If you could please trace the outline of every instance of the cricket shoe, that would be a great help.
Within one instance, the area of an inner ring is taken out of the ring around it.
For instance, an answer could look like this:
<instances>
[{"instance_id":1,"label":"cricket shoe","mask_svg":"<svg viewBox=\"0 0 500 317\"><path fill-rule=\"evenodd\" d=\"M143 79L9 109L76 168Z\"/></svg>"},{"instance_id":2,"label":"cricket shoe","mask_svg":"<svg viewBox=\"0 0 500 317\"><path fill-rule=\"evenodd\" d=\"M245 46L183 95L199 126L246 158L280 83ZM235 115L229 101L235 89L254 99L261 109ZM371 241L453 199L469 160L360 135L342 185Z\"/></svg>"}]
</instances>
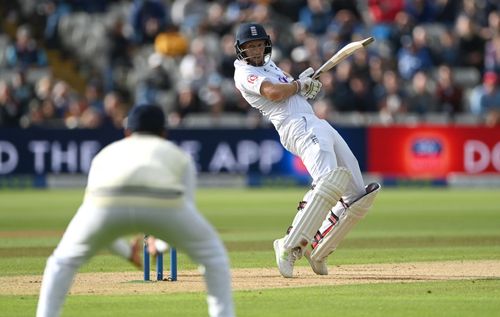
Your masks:
<instances>
[{"instance_id":1,"label":"cricket shoe","mask_svg":"<svg viewBox=\"0 0 500 317\"><path fill-rule=\"evenodd\" d=\"M276 261L279 271L283 277L288 278L293 277L293 270L295 261L301 257L301 252L300 248L295 248L291 250L286 250L283 246L284 242L284 238L275 240L273 244L275 252L276 257Z\"/></svg>"},{"instance_id":2,"label":"cricket shoe","mask_svg":"<svg viewBox=\"0 0 500 317\"><path fill-rule=\"evenodd\" d=\"M320 260L316 260L311 258L311 252L312 251L308 250L303 254L309 263L313 271L318 275L328 275L328 271L327 262L326 264L327 257L324 258Z\"/></svg>"}]
</instances>

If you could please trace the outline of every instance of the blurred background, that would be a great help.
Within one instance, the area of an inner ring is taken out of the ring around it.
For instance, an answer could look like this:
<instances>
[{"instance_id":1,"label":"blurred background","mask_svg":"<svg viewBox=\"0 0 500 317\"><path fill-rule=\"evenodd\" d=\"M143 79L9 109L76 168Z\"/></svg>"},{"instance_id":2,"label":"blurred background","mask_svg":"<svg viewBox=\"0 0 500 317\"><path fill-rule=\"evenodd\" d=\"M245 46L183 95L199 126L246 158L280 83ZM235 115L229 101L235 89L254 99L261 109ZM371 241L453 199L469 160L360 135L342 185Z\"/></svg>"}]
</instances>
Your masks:
<instances>
[{"instance_id":1,"label":"blurred background","mask_svg":"<svg viewBox=\"0 0 500 317\"><path fill-rule=\"evenodd\" d=\"M376 42L322 76L323 91L311 104L318 116L327 120L345 137L355 153L367 178L375 179L387 185L500 186L500 3L496 0L238 0L231 1L169 0L50 0L0 0L0 187L83 186L91 159L102 147L122 136L123 120L133 105L152 103L161 106L167 114L171 138L194 156L203 177L202 184L219 186L306 185L310 180L300 161L283 150L272 126L244 101L234 86L234 34L240 22L251 21L263 24L272 38L273 60L283 69L296 77L307 67L317 68L337 50L352 41L374 35Z\"/></svg>"}]
</instances>

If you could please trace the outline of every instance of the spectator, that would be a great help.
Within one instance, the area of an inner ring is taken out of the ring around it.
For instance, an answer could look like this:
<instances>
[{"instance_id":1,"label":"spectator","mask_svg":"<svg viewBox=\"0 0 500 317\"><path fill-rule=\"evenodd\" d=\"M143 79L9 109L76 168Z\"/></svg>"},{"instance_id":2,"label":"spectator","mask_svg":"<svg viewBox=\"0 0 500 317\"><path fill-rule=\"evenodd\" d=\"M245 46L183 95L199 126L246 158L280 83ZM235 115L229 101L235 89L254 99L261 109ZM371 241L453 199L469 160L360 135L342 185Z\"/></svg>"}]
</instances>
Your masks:
<instances>
[{"instance_id":1,"label":"spectator","mask_svg":"<svg viewBox=\"0 0 500 317\"><path fill-rule=\"evenodd\" d=\"M208 4L207 13L204 23L206 27L211 30L217 34L220 39L225 35L231 33L231 25L227 21L224 15L225 8L223 4L217 2L213 2Z\"/></svg>"},{"instance_id":2,"label":"spectator","mask_svg":"<svg viewBox=\"0 0 500 317\"><path fill-rule=\"evenodd\" d=\"M434 5L434 14L435 18L432 22L439 21L439 23L444 23L447 29L452 27L455 21L459 11L460 7L460 3L456 0L441 0L439 1L435 1L433 5Z\"/></svg>"},{"instance_id":3,"label":"spectator","mask_svg":"<svg viewBox=\"0 0 500 317\"><path fill-rule=\"evenodd\" d=\"M491 109L487 114L485 120L485 125L488 127L499 127L500 125L500 109Z\"/></svg>"},{"instance_id":4,"label":"spectator","mask_svg":"<svg viewBox=\"0 0 500 317\"><path fill-rule=\"evenodd\" d=\"M45 127L56 128L61 128L65 127L64 122L65 121L61 118L57 117L57 111L56 107L54 103L51 99L47 99L42 102L42 112L43 116L44 124Z\"/></svg>"},{"instance_id":5,"label":"spectator","mask_svg":"<svg viewBox=\"0 0 500 317\"><path fill-rule=\"evenodd\" d=\"M438 107L434 94L434 90L431 90L428 75L422 71L418 71L413 77L411 86L409 90L408 103L408 111L412 113L416 113L420 115L431 113L435 113L441 111L442 109Z\"/></svg>"},{"instance_id":6,"label":"spectator","mask_svg":"<svg viewBox=\"0 0 500 317\"><path fill-rule=\"evenodd\" d=\"M144 73L142 78L140 79L136 88L136 104L158 104L157 99L160 92L169 90L174 86L168 70L164 66L164 58L162 54L154 53L148 57L148 69Z\"/></svg>"},{"instance_id":7,"label":"spectator","mask_svg":"<svg viewBox=\"0 0 500 317\"><path fill-rule=\"evenodd\" d=\"M339 46L344 46L351 42L353 35L358 34L362 34L364 31L364 27L353 13L349 10L344 9L336 12L327 29L329 34L332 34L336 40Z\"/></svg>"},{"instance_id":8,"label":"spectator","mask_svg":"<svg viewBox=\"0 0 500 317\"><path fill-rule=\"evenodd\" d=\"M21 109L28 109L28 105L35 95L34 88L32 84L26 80L26 73L23 71L17 71L13 76L12 81L12 85L13 97L20 105Z\"/></svg>"},{"instance_id":9,"label":"spectator","mask_svg":"<svg viewBox=\"0 0 500 317\"><path fill-rule=\"evenodd\" d=\"M486 44L485 48L484 67L486 71L492 71L500 74L500 32L492 37Z\"/></svg>"},{"instance_id":10,"label":"spectator","mask_svg":"<svg viewBox=\"0 0 500 317\"><path fill-rule=\"evenodd\" d=\"M205 105L209 112L213 117L220 117L226 109L226 100L221 89L222 82L221 78L218 74L214 73L208 77L207 84L201 87L199 92L199 96L201 101Z\"/></svg>"},{"instance_id":11,"label":"spectator","mask_svg":"<svg viewBox=\"0 0 500 317\"><path fill-rule=\"evenodd\" d=\"M388 37L388 39L390 46L392 52L397 52L401 49L402 45L402 38L409 38L412 36L412 32L415 27L415 22L411 16L404 11L400 11L395 17L394 24L391 25Z\"/></svg>"},{"instance_id":12,"label":"spectator","mask_svg":"<svg viewBox=\"0 0 500 317\"><path fill-rule=\"evenodd\" d=\"M361 14L359 10L359 5L356 1L348 0L330 0L332 11L333 13L337 13L343 10L345 10L349 12L354 16L356 20L361 20Z\"/></svg>"},{"instance_id":13,"label":"spectator","mask_svg":"<svg viewBox=\"0 0 500 317\"><path fill-rule=\"evenodd\" d=\"M473 114L484 117L491 111L498 111L500 108L500 89L498 85L498 73L493 72L489 71L484 74L482 84L475 86L470 95L470 110Z\"/></svg>"},{"instance_id":14,"label":"spectator","mask_svg":"<svg viewBox=\"0 0 500 317\"><path fill-rule=\"evenodd\" d=\"M174 126L179 126L183 119L191 113L198 113L204 110L201 102L196 92L190 84L185 82L178 85L176 92L176 96L173 111L169 114L168 119L169 125Z\"/></svg>"},{"instance_id":15,"label":"spectator","mask_svg":"<svg viewBox=\"0 0 500 317\"><path fill-rule=\"evenodd\" d=\"M463 14L457 18L455 29L456 33L458 36L458 53L460 58L459 62L461 66L469 67L473 67L481 72L483 70L484 62L484 53L485 43L484 39L479 36L477 25L471 18Z\"/></svg>"},{"instance_id":16,"label":"spectator","mask_svg":"<svg viewBox=\"0 0 500 317\"><path fill-rule=\"evenodd\" d=\"M56 111L56 118L64 118L65 114L68 110L71 99L70 100L71 91L71 87L65 82L59 79L54 85L52 89L51 98L54 104Z\"/></svg>"},{"instance_id":17,"label":"spectator","mask_svg":"<svg viewBox=\"0 0 500 317\"><path fill-rule=\"evenodd\" d=\"M88 102L85 98L75 95L71 97L67 111L66 111L64 119L66 127L70 129L81 128L82 126L81 118L83 113L90 107Z\"/></svg>"},{"instance_id":18,"label":"spectator","mask_svg":"<svg viewBox=\"0 0 500 317\"><path fill-rule=\"evenodd\" d=\"M435 58L437 64L446 64L452 66L460 66L459 60L460 62L459 50L456 35L452 31L452 29L445 29L443 33L439 37L439 45L434 48L433 55Z\"/></svg>"},{"instance_id":19,"label":"spectator","mask_svg":"<svg viewBox=\"0 0 500 317\"><path fill-rule=\"evenodd\" d=\"M84 96L88 103L90 107L91 107L97 110L97 111L104 112L103 95L103 91L101 83L97 80L92 80L85 86Z\"/></svg>"},{"instance_id":20,"label":"spectator","mask_svg":"<svg viewBox=\"0 0 500 317\"><path fill-rule=\"evenodd\" d=\"M435 21L435 15L436 13L433 4L434 1L428 0L407 0L405 4L404 10L412 17L414 21L418 24L426 23Z\"/></svg>"},{"instance_id":21,"label":"spectator","mask_svg":"<svg viewBox=\"0 0 500 317\"><path fill-rule=\"evenodd\" d=\"M381 86L383 81L383 77L385 69L384 61L381 57L377 55L374 55L369 57L368 62L368 68L369 78L371 82L372 87L371 88L374 92L376 95L376 87L380 85Z\"/></svg>"},{"instance_id":22,"label":"spectator","mask_svg":"<svg viewBox=\"0 0 500 317\"><path fill-rule=\"evenodd\" d=\"M98 128L102 126L103 118L102 112L92 107L88 107L81 115L81 116L79 124L79 128L86 129L94 129Z\"/></svg>"},{"instance_id":23,"label":"spectator","mask_svg":"<svg viewBox=\"0 0 500 317\"><path fill-rule=\"evenodd\" d=\"M350 78L349 83L350 90L352 93L351 99L352 101L351 110L363 113L376 111L375 100L372 91L366 77L355 75Z\"/></svg>"},{"instance_id":24,"label":"spectator","mask_svg":"<svg viewBox=\"0 0 500 317\"><path fill-rule=\"evenodd\" d=\"M500 34L500 3L499 5L499 9L493 11L489 13L488 18L488 27L487 32L485 36L485 38L490 39L494 36Z\"/></svg>"},{"instance_id":25,"label":"spectator","mask_svg":"<svg viewBox=\"0 0 500 317\"><path fill-rule=\"evenodd\" d=\"M119 74L129 71L133 66L132 61L131 43L126 35L126 25L122 18L118 18L113 21L110 29L107 34L107 42L108 44L106 54L105 79L105 88L107 92L116 89L121 89L121 81L117 78Z\"/></svg>"},{"instance_id":26,"label":"spectator","mask_svg":"<svg viewBox=\"0 0 500 317\"><path fill-rule=\"evenodd\" d=\"M337 93L336 84L337 84L336 79L333 72L327 72L321 75L322 88L318 97L317 96L318 101L323 99L328 101L328 102L332 108L332 110L337 110L336 107L336 91Z\"/></svg>"},{"instance_id":27,"label":"spectator","mask_svg":"<svg viewBox=\"0 0 500 317\"><path fill-rule=\"evenodd\" d=\"M368 0L368 11L364 14L364 19L371 27L371 32L378 41L384 41L389 40L393 37L392 33L396 32L398 26L396 18L398 14L404 13L405 17L409 17L403 10L404 4L404 0ZM397 45L399 45L399 41L397 41Z\"/></svg>"},{"instance_id":28,"label":"spectator","mask_svg":"<svg viewBox=\"0 0 500 317\"><path fill-rule=\"evenodd\" d=\"M102 123L102 127L108 127L116 129L124 129L124 121L126 117L128 110L128 106L124 102L123 97L117 92L113 91L106 94L104 98L104 115Z\"/></svg>"},{"instance_id":29,"label":"spectator","mask_svg":"<svg viewBox=\"0 0 500 317\"><path fill-rule=\"evenodd\" d=\"M451 67L447 65L443 64L438 67L436 89L435 94L438 104L440 104L444 112L449 114L452 116L458 113L463 112L463 87L455 83L453 76L453 71Z\"/></svg>"},{"instance_id":30,"label":"spectator","mask_svg":"<svg viewBox=\"0 0 500 317\"><path fill-rule=\"evenodd\" d=\"M217 68L218 73L222 75L225 78L232 80L234 75L234 60L236 59L236 55L234 51L234 39L233 35L224 35L221 40L221 46L222 50L221 55L221 61L218 63Z\"/></svg>"},{"instance_id":31,"label":"spectator","mask_svg":"<svg viewBox=\"0 0 500 317\"><path fill-rule=\"evenodd\" d=\"M59 33L59 22L62 17L70 14L72 9L70 4L65 1L48 0L44 3L40 4L40 10L45 17L45 26L43 36L45 44L50 48L58 49L62 48L60 44Z\"/></svg>"},{"instance_id":32,"label":"spectator","mask_svg":"<svg viewBox=\"0 0 500 317\"><path fill-rule=\"evenodd\" d=\"M403 10L404 6L404 0L368 0L369 21L376 25L380 24L385 25L389 25L394 23L397 15Z\"/></svg>"},{"instance_id":33,"label":"spectator","mask_svg":"<svg viewBox=\"0 0 500 317\"><path fill-rule=\"evenodd\" d=\"M182 80L190 82L195 85L197 89L203 86L208 79L208 75L215 71L216 67L216 63L214 57L209 54L206 47L206 43L200 38L196 37L191 41L189 53L182 58L179 66L180 76Z\"/></svg>"},{"instance_id":34,"label":"spectator","mask_svg":"<svg viewBox=\"0 0 500 317\"><path fill-rule=\"evenodd\" d=\"M23 113L23 110L20 105L13 97L11 88L6 81L0 81L0 126L5 127L19 127L20 124L19 121Z\"/></svg>"},{"instance_id":35,"label":"spectator","mask_svg":"<svg viewBox=\"0 0 500 317\"><path fill-rule=\"evenodd\" d=\"M230 1L227 6L225 12L226 19L232 24L235 24L244 21L249 21L248 17L251 15L254 8L257 5L255 1L251 0L236 0L234 1Z\"/></svg>"},{"instance_id":36,"label":"spectator","mask_svg":"<svg viewBox=\"0 0 500 317\"><path fill-rule=\"evenodd\" d=\"M196 30L204 20L208 9L206 1L202 0L180 0L176 1L172 1L171 10L170 9L171 14L172 24L179 26L182 33L189 37L192 37L196 35Z\"/></svg>"},{"instance_id":37,"label":"spectator","mask_svg":"<svg viewBox=\"0 0 500 317\"><path fill-rule=\"evenodd\" d=\"M255 21L255 22L267 25L278 25L280 21L278 21L279 17L275 15L274 14L271 7L265 4L259 3L258 3L254 7L249 17L248 18L249 21Z\"/></svg>"},{"instance_id":38,"label":"spectator","mask_svg":"<svg viewBox=\"0 0 500 317\"><path fill-rule=\"evenodd\" d=\"M44 123L44 120L40 102L36 100L33 100L28 107L28 111L24 114L20 120L20 124L22 128L38 127L42 127Z\"/></svg>"},{"instance_id":39,"label":"spectator","mask_svg":"<svg viewBox=\"0 0 500 317\"><path fill-rule=\"evenodd\" d=\"M37 99L41 101L45 100L50 98L54 83L52 76L48 75L49 76L44 76L42 77L36 82L35 87L35 94Z\"/></svg>"},{"instance_id":40,"label":"spectator","mask_svg":"<svg viewBox=\"0 0 500 317\"><path fill-rule=\"evenodd\" d=\"M353 54L352 57L352 74L358 76L371 83L369 65L369 54L368 50L359 50Z\"/></svg>"},{"instance_id":41,"label":"spectator","mask_svg":"<svg viewBox=\"0 0 500 317\"><path fill-rule=\"evenodd\" d=\"M381 120L385 123L391 123L395 121L395 117L398 115L407 113L408 106L407 103L407 93L399 86L400 79L395 71L389 70L384 72L382 84L375 87L375 93Z\"/></svg>"},{"instance_id":42,"label":"spectator","mask_svg":"<svg viewBox=\"0 0 500 317\"><path fill-rule=\"evenodd\" d=\"M65 124L63 119L56 116L56 108L52 100L47 99L40 102L37 100L33 100L29 107L29 111L26 118L24 126L26 128L31 126L43 128L56 128L60 129L67 128Z\"/></svg>"},{"instance_id":43,"label":"spectator","mask_svg":"<svg viewBox=\"0 0 500 317\"><path fill-rule=\"evenodd\" d=\"M324 0L307 0L307 5L300 9L299 14L299 22L304 25L307 31L317 36L325 34L325 33L333 15L331 10L331 6L328 1Z\"/></svg>"},{"instance_id":44,"label":"spectator","mask_svg":"<svg viewBox=\"0 0 500 317\"><path fill-rule=\"evenodd\" d=\"M353 93L350 86L350 80L352 73L352 64L348 61L342 61L336 68L336 76L335 80L336 82L336 86L335 93L333 98L336 109L340 112L344 112L355 111L354 103L353 98Z\"/></svg>"},{"instance_id":45,"label":"spectator","mask_svg":"<svg viewBox=\"0 0 500 317\"><path fill-rule=\"evenodd\" d=\"M6 48L6 59L9 66L14 67L26 68L33 67L42 67L47 65L47 57L45 51L39 47L35 39L31 37L31 32L28 26L25 25L18 28L16 34L16 42Z\"/></svg>"},{"instance_id":46,"label":"spectator","mask_svg":"<svg viewBox=\"0 0 500 317\"><path fill-rule=\"evenodd\" d=\"M153 43L155 38L162 29L164 28L168 21L168 10L163 1L157 0L134 0L131 10L130 19L133 30L133 34L134 42L138 44L148 44Z\"/></svg>"},{"instance_id":47,"label":"spectator","mask_svg":"<svg viewBox=\"0 0 500 317\"><path fill-rule=\"evenodd\" d=\"M189 42L188 38L181 33L179 29L176 25L171 24L166 26L162 32L157 35L154 42L155 52L159 53L166 57L179 58L187 54L189 46Z\"/></svg>"},{"instance_id":48,"label":"spectator","mask_svg":"<svg viewBox=\"0 0 500 317\"><path fill-rule=\"evenodd\" d=\"M483 1L484 0L479 1L475 0L461 0L461 10L460 15L464 15L470 20L475 21L478 25L476 26L482 25L486 25L487 19L486 2L489 0Z\"/></svg>"},{"instance_id":49,"label":"spectator","mask_svg":"<svg viewBox=\"0 0 500 317\"><path fill-rule=\"evenodd\" d=\"M421 44L423 43L416 38L418 37L408 37L406 36L401 39L402 43L402 47L397 54L397 63L400 76L405 80L411 80L418 71L426 71L433 67L433 60L429 48ZM422 28L415 28L414 34L418 34L418 30L422 30Z\"/></svg>"}]
</instances>

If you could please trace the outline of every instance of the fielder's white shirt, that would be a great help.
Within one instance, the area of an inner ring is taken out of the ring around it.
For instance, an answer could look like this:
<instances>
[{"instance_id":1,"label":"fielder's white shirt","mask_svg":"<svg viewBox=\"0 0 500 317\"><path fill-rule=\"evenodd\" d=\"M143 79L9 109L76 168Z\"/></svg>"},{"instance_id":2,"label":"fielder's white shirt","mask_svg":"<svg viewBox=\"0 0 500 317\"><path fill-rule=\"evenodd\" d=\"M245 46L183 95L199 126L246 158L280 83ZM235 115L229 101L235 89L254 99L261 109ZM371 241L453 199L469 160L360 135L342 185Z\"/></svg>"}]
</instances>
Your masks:
<instances>
[{"instance_id":1,"label":"fielder's white shirt","mask_svg":"<svg viewBox=\"0 0 500 317\"><path fill-rule=\"evenodd\" d=\"M118 197L111 203L124 202L130 195L137 196L133 198L134 203L140 203L145 201L152 201L156 199L177 199L186 194L191 195L195 184L193 184L194 165L190 156L179 148L175 144L160 137L146 134L135 133L130 136L110 144L101 150L93 159L89 173L85 199L93 199L105 197L109 200L113 197Z\"/></svg>"}]
</instances>

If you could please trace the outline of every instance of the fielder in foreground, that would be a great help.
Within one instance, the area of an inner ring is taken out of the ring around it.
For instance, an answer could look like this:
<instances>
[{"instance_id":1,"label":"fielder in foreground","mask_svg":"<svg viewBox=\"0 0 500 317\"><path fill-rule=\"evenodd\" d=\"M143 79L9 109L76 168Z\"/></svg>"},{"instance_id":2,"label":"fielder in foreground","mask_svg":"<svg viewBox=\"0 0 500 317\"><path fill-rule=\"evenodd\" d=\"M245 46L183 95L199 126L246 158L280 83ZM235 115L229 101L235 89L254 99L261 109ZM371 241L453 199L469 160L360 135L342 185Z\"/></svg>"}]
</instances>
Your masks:
<instances>
[{"instance_id":1,"label":"fielder in foreground","mask_svg":"<svg viewBox=\"0 0 500 317\"><path fill-rule=\"evenodd\" d=\"M237 56L234 78L236 87L249 104L260 111L275 127L285 148L295 155L299 156L313 179L313 185L299 204L298 211L284 238L274 240L276 260L280 273L285 277L293 277L294 262L304 255L308 260L314 272L320 275L328 275L327 259L357 222L365 216L372 204L381 185L375 183L365 186L357 160L347 144L340 135L327 121L319 119L314 113L307 99L314 99L322 87L321 81L311 77L314 73L313 68L308 68L295 80L285 73L271 60L272 44L270 38L261 24L247 23L240 26L236 35L235 47Z\"/></svg>"},{"instance_id":2,"label":"fielder in foreground","mask_svg":"<svg viewBox=\"0 0 500 317\"><path fill-rule=\"evenodd\" d=\"M92 163L88 178L88 182L83 202L67 228L59 244L47 261L43 277L37 311L37 317L51 317L58 316L75 274L81 265L90 258L101 248L107 246L121 236L139 232L148 232L174 245L184 252L194 261L200 264L206 281L209 316L235 316L231 288L231 280L228 256L222 242L213 228L198 212L195 203L196 171L191 157L165 138L165 118L161 109L156 106L135 106L129 116L125 132L126 138L108 145L97 154Z\"/></svg>"}]
</instances>

